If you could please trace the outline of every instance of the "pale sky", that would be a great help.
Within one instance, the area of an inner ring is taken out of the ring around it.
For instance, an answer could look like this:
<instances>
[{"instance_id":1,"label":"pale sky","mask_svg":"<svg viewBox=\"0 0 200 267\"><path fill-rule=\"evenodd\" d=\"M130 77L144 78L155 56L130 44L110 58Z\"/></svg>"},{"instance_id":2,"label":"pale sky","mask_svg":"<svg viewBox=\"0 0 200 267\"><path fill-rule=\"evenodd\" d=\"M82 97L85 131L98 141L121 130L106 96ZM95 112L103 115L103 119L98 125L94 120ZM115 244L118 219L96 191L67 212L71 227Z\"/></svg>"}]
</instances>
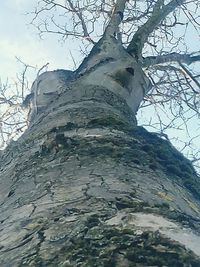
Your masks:
<instances>
[{"instance_id":1,"label":"pale sky","mask_svg":"<svg viewBox=\"0 0 200 267\"><path fill-rule=\"evenodd\" d=\"M1 0L0 7L0 37L1 35L0 44L0 76L3 81L8 77L10 79L15 77L16 73L20 71L23 67L17 61L15 57L18 57L27 64L40 67L49 62L49 70L53 69L62 68L69 69L73 67L73 63L69 53L69 48L67 43L62 44L57 41L56 37L52 36L47 36L42 40L39 38L37 30L29 24L32 18L24 13L30 12L35 5L36 0ZM73 45L70 49L73 51Z\"/></svg>"}]
</instances>

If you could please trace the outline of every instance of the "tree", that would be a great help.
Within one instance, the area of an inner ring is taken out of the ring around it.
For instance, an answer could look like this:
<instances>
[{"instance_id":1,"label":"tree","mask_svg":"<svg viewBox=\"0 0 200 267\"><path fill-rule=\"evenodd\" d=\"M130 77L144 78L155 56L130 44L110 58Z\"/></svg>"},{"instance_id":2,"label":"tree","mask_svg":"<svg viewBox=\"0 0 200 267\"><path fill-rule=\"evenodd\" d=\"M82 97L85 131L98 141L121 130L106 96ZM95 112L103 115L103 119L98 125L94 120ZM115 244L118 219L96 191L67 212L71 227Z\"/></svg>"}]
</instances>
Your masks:
<instances>
[{"instance_id":1,"label":"tree","mask_svg":"<svg viewBox=\"0 0 200 267\"><path fill-rule=\"evenodd\" d=\"M167 76L174 91L178 91L179 97L172 95L178 106L184 103L178 101L185 93L185 105L198 104L197 79L186 66L199 60L199 56L174 52L144 57L146 45L152 43L151 37L155 42L159 26L168 35L167 29L173 26L166 23L174 17L174 25L180 23L177 16L181 7L187 14L190 3L183 0L175 1L138 2L145 9L139 9L135 2L122 0L116 2L108 1L96 2L84 1L90 23L96 15L93 8L101 7L100 16L107 14L109 21L100 40L95 43L90 53L76 70L65 75L66 71L48 72L38 76L33 86L32 97L32 113L28 129L16 142L12 142L1 155L0 193L1 201L0 261L2 266L199 266L199 226L200 222L199 211L199 178L190 162L166 140L137 126L135 116L139 106L148 92L152 90L152 86L166 86ZM74 29L73 36L81 36L78 30L81 24L84 38L94 43L85 24L84 8L78 5L78 1L73 5L71 1L60 2L41 0L45 7L36 12L36 16L45 10L62 7L80 20L78 24L74 19ZM124 34L127 38L121 36L119 27L124 21L132 25L134 20L139 27L135 31L124 25ZM159 76L153 79L152 74L147 76L143 69L148 67L150 74L154 70ZM114 8L111 13L106 11L109 6ZM194 24L199 19L191 16ZM175 81L173 75L169 75L170 70L176 77ZM188 83L188 77L195 83ZM71 33L64 28L68 36ZM50 81L55 82L52 88ZM165 91L164 97L169 97ZM94 17L89 16L93 11Z\"/></svg>"}]
</instances>

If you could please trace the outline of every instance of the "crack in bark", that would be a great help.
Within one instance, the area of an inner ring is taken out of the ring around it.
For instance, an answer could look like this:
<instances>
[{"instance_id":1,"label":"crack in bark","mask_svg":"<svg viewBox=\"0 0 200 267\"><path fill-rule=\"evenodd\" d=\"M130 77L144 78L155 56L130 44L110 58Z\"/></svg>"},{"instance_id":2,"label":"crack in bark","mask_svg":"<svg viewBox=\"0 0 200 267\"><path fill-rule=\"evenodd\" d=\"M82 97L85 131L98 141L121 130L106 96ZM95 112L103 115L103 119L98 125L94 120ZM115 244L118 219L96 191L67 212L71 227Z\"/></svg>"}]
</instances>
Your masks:
<instances>
[{"instance_id":1,"label":"crack in bark","mask_svg":"<svg viewBox=\"0 0 200 267\"><path fill-rule=\"evenodd\" d=\"M15 249L23 246L29 242L33 239L33 236L31 236L30 237L24 240L22 240L24 241L19 244L10 248L4 250L1 252L7 252L11 251ZM34 233L30 234L32 235Z\"/></svg>"},{"instance_id":2,"label":"crack in bark","mask_svg":"<svg viewBox=\"0 0 200 267\"><path fill-rule=\"evenodd\" d=\"M35 211L37 207L38 206L33 203L31 203L33 206L33 208L29 216L28 215L29 219L33 214Z\"/></svg>"}]
</instances>

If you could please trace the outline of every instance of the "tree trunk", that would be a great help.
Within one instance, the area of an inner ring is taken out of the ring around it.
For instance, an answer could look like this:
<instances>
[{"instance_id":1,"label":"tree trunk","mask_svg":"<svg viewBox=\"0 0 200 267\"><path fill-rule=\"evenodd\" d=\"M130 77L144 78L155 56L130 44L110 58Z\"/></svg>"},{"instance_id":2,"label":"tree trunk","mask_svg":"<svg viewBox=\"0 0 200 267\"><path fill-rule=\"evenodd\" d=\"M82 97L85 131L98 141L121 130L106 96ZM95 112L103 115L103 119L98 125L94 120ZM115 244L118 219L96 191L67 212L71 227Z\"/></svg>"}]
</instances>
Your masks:
<instances>
[{"instance_id":1,"label":"tree trunk","mask_svg":"<svg viewBox=\"0 0 200 267\"><path fill-rule=\"evenodd\" d=\"M199 207L199 185L198 178L191 164L168 142L136 125L135 114L144 94L148 90L149 84L139 64L130 57L113 39L95 46L90 55L78 69L69 84L62 85L61 95L41 112L37 111L27 130L19 140L11 143L1 156L0 191L0 212L1 216L0 245L0 267L14 266L73 266L90 267L99 266L200 266L199 228L200 224Z\"/></svg>"}]
</instances>

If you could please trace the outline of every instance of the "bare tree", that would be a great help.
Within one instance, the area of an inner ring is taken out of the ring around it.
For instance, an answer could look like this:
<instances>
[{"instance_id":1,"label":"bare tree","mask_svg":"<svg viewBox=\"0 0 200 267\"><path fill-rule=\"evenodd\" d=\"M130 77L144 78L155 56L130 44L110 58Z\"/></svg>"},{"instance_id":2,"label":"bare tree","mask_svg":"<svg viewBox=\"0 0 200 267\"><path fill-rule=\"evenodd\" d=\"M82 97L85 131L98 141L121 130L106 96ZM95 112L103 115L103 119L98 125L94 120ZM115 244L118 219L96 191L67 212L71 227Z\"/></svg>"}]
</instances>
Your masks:
<instances>
[{"instance_id":1,"label":"bare tree","mask_svg":"<svg viewBox=\"0 0 200 267\"><path fill-rule=\"evenodd\" d=\"M33 85L31 104L35 104L28 129L17 141L10 144L0 156L0 215L0 263L2 267L45 266L93 267L154 266L200 266L200 192L199 178L191 163L167 141L137 125L135 116L140 106L150 105L168 107L173 116L172 122L166 126L158 109L159 122L162 128L174 127L176 119L188 120L187 108L198 117L199 77L191 67L200 61L198 51L183 50L182 43L187 43L175 32L176 27L192 27L198 31L198 1L175 0L139 1L124 0L110 1L53 1L41 0L34 13L33 24L46 12L48 16L38 26L41 33L47 32L58 33L65 38L80 38L85 45L84 52L91 47L91 51L75 71L60 70L44 73L38 76ZM56 19L56 10L63 12L63 26ZM196 8L193 14L191 8Z\"/></svg>"},{"instance_id":2,"label":"bare tree","mask_svg":"<svg viewBox=\"0 0 200 267\"><path fill-rule=\"evenodd\" d=\"M200 88L198 65L200 58L198 46L195 51L190 49L191 39L191 30L194 34L194 39L198 40L200 20L199 15L199 5L197 1L126 1L126 6L119 16L120 22L117 27L116 35L128 52L136 57L142 66L144 71L150 79L152 84L151 88L141 104L139 114L142 119L141 112L144 108L151 107L151 112L154 108L154 115L158 118L154 122L148 123L143 120L143 124L166 136L167 130L172 129L183 129L188 132L187 124L192 120L199 119L199 92ZM115 9L116 1L77 1L65 0L61 1L43 0L37 3L35 10L29 13L32 17L32 24L37 28L41 37L45 34L57 34L62 40L66 41L76 40L76 47L81 53L73 57L80 60L88 54L94 44L102 37ZM193 135L188 141L183 143L182 150L188 148L188 144L195 140ZM24 85L22 72L21 82L23 99L23 90ZM190 150L190 153L198 154L198 150ZM166 121L161 118L161 114L166 117ZM29 66L25 64L25 69ZM197 160L192 157L191 160Z\"/></svg>"},{"instance_id":3,"label":"bare tree","mask_svg":"<svg viewBox=\"0 0 200 267\"><path fill-rule=\"evenodd\" d=\"M119 8L118 26L115 33L117 37L122 43L124 48L139 61L143 69L151 81L152 85L148 93L144 97L139 114L146 107L151 107L150 114L154 108L154 114L157 118L154 123L146 124L162 134L166 134L168 129L183 129L188 132L187 125L192 121L198 120L199 116L199 93L200 89L199 74L199 68L200 52L198 46L191 48L191 43L198 42L200 28L199 5L198 1L166 1L125 1L126 5L123 10ZM110 0L106 1L47 1L39 1L35 9L31 14L33 15L32 23L39 31L40 36L49 33L57 34L63 41L77 40L77 49L79 45L82 57L88 54L92 47L102 36L112 16L117 8L118 2ZM188 147L185 141L181 149ZM166 117L166 121L161 118L161 114ZM194 136L186 142L191 143ZM196 148L195 153L199 153Z\"/></svg>"}]
</instances>

